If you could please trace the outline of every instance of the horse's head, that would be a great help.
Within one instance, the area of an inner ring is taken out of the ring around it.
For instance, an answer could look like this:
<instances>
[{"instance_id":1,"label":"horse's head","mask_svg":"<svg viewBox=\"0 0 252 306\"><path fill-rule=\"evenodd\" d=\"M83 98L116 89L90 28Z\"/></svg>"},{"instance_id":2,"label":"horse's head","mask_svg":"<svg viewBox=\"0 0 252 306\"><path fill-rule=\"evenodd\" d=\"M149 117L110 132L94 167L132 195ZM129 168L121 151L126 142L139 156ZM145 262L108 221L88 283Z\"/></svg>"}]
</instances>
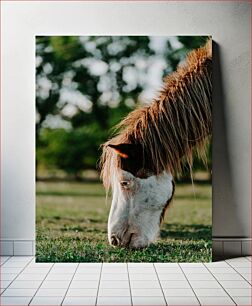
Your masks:
<instances>
[{"instance_id":1,"label":"horse's head","mask_svg":"<svg viewBox=\"0 0 252 306\"><path fill-rule=\"evenodd\" d=\"M105 187L112 187L113 197L108 226L109 240L112 245L120 245L135 248L145 247L155 240L159 230L160 220L163 216L166 207L173 195L173 186L171 173L182 173L184 161L192 168L193 154L194 152L206 162L207 143L212 131L212 62L211 39L205 46L191 52L184 63L178 67L177 71L166 77L163 89L150 105L137 108L126 116L116 127L117 134L105 144L102 157L102 176ZM170 173L163 170L168 168Z\"/></svg>"},{"instance_id":2,"label":"horse's head","mask_svg":"<svg viewBox=\"0 0 252 306\"><path fill-rule=\"evenodd\" d=\"M112 203L109 216L108 225L108 238L111 245L118 246L123 246L131 248L139 248L146 247L155 240L159 232L160 224L167 206L172 197L174 188L171 174L164 172L158 175L151 173L144 165L144 160L141 146L130 144L110 145L108 149L113 156L109 165L110 184L112 188Z\"/></svg>"}]
</instances>

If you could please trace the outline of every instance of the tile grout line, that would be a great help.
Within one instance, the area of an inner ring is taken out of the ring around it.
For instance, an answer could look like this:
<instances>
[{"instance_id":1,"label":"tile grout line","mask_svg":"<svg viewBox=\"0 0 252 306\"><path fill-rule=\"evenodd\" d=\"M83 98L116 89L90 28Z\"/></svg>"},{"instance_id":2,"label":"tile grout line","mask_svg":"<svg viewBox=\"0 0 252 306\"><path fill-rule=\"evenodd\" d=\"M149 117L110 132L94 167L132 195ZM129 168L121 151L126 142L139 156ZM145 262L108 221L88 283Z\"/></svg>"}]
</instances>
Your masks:
<instances>
[{"instance_id":1,"label":"tile grout line","mask_svg":"<svg viewBox=\"0 0 252 306\"><path fill-rule=\"evenodd\" d=\"M7 260L2 263L1 263L0 267L2 268L3 265L7 262L13 257L15 256L6 256L9 258ZM3 255L2 257L4 257Z\"/></svg>"},{"instance_id":2,"label":"tile grout line","mask_svg":"<svg viewBox=\"0 0 252 306\"><path fill-rule=\"evenodd\" d=\"M42 279L41 283L35 292L33 296L28 305L30 305L38 291L40 289L46 278L52 269L55 263L53 263L49 270L46 274L44 278Z\"/></svg>"},{"instance_id":3,"label":"tile grout line","mask_svg":"<svg viewBox=\"0 0 252 306\"><path fill-rule=\"evenodd\" d=\"M248 280L244 277L243 276L240 272L235 269L232 265L227 262L228 265L238 274L251 286L252 286ZM251 274L251 271L250 272Z\"/></svg>"},{"instance_id":4,"label":"tile grout line","mask_svg":"<svg viewBox=\"0 0 252 306\"><path fill-rule=\"evenodd\" d=\"M180 268L188 283L196 298L199 303L200 306L201 304L201 303L199 299L192 286L183 269L179 263L178 264Z\"/></svg>"},{"instance_id":5,"label":"tile grout line","mask_svg":"<svg viewBox=\"0 0 252 306\"><path fill-rule=\"evenodd\" d=\"M231 295L229 295L229 294L226 290L221 284L219 281L207 266L203 263L203 264L210 273L218 283L221 287L227 294L231 299L234 303L236 306L237 304Z\"/></svg>"},{"instance_id":6,"label":"tile grout line","mask_svg":"<svg viewBox=\"0 0 252 306\"><path fill-rule=\"evenodd\" d=\"M68 291L75 275L80 264L81 263L78 263L76 268L70 281L66 291L64 295L63 299L60 305L63 305L65 299Z\"/></svg>"},{"instance_id":7,"label":"tile grout line","mask_svg":"<svg viewBox=\"0 0 252 306\"><path fill-rule=\"evenodd\" d=\"M161 281L160 281L158 273L155 266L155 263L153 263L153 265L155 272L157 276L158 281L163 295L166 305L168 305L168 303L165 296L162 285L161 286Z\"/></svg>"},{"instance_id":8,"label":"tile grout line","mask_svg":"<svg viewBox=\"0 0 252 306\"><path fill-rule=\"evenodd\" d=\"M28 260L28 262L21 270L16 276L4 290L0 295L2 298L2 295L10 286L16 279L24 270L30 263L33 259L33 256L29 262ZM13 255L12 257L14 257Z\"/></svg>"},{"instance_id":9,"label":"tile grout line","mask_svg":"<svg viewBox=\"0 0 252 306\"><path fill-rule=\"evenodd\" d=\"M245 256L241 256L244 258L249 262L250 262L252 261Z\"/></svg>"},{"instance_id":10,"label":"tile grout line","mask_svg":"<svg viewBox=\"0 0 252 306\"><path fill-rule=\"evenodd\" d=\"M96 296L95 305L97 305L98 300L98 296L99 292L101 279L103 267L103 262L102 262L100 270L100 275L98 283L97 293Z\"/></svg>"},{"instance_id":11,"label":"tile grout line","mask_svg":"<svg viewBox=\"0 0 252 306\"><path fill-rule=\"evenodd\" d=\"M8 256L8 259L2 263L1 262L0 269L0 287L2 282L1 276L2 272L1 269L3 268L4 264L10 260L10 258L14 257L12 256ZM5 288L3 288L4 290L0 293L0 297L4 292L8 287L9 287L11 283ZM0 304L1 306L1 302L0 300Z\"/></svg>"},{"instance_id":12,"label":"tile grout line","mask_svg":"<svg viewBox=\"0 0 252 306\"><path fill-rule=\"evenodd\" d=\"M133 305L133 300L131 288L130 277L129 272L128 261L126 264L128 277L129 287L130 293L131 305Z\"/></svg>"}]
</instances>

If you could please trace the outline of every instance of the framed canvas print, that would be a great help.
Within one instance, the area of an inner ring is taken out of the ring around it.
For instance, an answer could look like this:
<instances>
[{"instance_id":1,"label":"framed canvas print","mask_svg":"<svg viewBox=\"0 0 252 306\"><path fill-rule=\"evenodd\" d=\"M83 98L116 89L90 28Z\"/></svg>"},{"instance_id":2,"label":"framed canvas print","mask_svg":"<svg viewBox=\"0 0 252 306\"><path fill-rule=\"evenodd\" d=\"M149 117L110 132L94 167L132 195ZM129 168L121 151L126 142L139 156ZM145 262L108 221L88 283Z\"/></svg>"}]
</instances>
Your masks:
<instances>
[{"instance_id":1,"label":"framed canvas print","mask_svg":"<svg viewBox=\"0 0 252 306\"><path fill-rule=\"evenodd\" d=\"M212 42L209 36L36 36L36 261L41 262L198 262L211 261L212 247L212 200L211 173L212 99Z\"/></svg>"}]
</instances>

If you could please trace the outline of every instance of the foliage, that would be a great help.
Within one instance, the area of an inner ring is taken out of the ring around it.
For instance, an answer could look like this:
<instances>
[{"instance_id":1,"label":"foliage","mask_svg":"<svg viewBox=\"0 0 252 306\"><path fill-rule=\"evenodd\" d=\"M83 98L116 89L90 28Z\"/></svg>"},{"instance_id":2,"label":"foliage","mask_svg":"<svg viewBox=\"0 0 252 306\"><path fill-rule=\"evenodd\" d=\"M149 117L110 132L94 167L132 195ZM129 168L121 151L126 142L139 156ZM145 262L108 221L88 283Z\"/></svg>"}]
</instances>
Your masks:
<instances>
[{"instance_id":1,"label":"foliage","mask_svg":"<svg viewBox=\"0 0 252 306\"><path fill-rule=\"evenodd\" d=\"M104 142L109 136L110 129L118 122L141 101L141 95L148 86L149 63L157 56L163 59L167 64L163 74L171 73L183 59L188 51L204 44L206 37L196 37L184 36L178 37L179 47L175 48L171 42L167 39L165 51L161 54L151 46L150 38L145 36L108 36L104 37L52 36L38 36L36 40L36 101L37 119L36 126L37 164L61 169L78 177L81 170L96 167L100 144Z\"/></svg>"},{"instance_id":2,"label":"foliage","mask_svg":"<svg viewBox=\"0 0 252 306\"><path fill-rule=\"evenodd\" d=\"M40 145L37 151L37 157L46 164L48 168L64 169L69 175L74 175L76 179L81 178L81 170L90 169L95 169L96 163L99 157L99 150L97 149L104 138L104 133L99 128L95 121L92 124L68 130L62 129L43 129L41 132L40 141Z\"/></svg>"},{"instance_id":3,"label":"foliage","mask_svg":"<svg viewBox=\"0 0 252 306\"><path fill-rule=\"evenodd\" d=\"M130 250L123 248L115 248L108 245L107 236L107 219L109 208L104 202L105 195L101 184L65 183L52 183L38 182L37 190L36 228L37 232L36 243L36 261L67 262L79 262L124 262L128 261L139 262L182 262L211 261L211 186L194 184L195 194L193 194L191 184L177 185L174 200L166 214L165 222L162 226L160 238L156 243L143 250Z\"/></svg>"}]
</instances>

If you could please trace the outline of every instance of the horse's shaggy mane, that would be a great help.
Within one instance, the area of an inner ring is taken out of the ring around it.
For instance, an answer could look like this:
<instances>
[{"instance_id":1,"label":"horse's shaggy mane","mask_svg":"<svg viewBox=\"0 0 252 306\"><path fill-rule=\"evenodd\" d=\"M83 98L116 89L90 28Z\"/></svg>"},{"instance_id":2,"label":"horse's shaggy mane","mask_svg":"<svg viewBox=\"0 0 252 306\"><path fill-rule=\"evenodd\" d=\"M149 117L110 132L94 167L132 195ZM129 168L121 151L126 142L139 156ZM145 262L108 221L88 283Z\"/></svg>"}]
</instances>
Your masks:
<instances>
[{"instance_id":1,"label":"horse's shaggy mane","mask_svg":"<svg viewBox=\"0 0 252 306\"><path fill-rule=\"evenodd\" d=\"M199 157L206 161L206 144L211 133L212 125L212 44L210 39L205 46L193 51L188 55L184 64L178 67L177 71L171 74L164 79L164 86L159 95L149 106L141 107L129 113L117 126L117 135L106 142L103 146L103 151L101 159L101 177L106 188L110 188L112 175L119 165L119 158L114 151L107 144L118 144L123 143L138 144L142 145L146 160L151 161L151 169L155 174L159 174L165 170L169 171L173 174L179 174L185 161L190 167L192 166L194 149L197 152Z\"/></svg>"}]
</instances>

